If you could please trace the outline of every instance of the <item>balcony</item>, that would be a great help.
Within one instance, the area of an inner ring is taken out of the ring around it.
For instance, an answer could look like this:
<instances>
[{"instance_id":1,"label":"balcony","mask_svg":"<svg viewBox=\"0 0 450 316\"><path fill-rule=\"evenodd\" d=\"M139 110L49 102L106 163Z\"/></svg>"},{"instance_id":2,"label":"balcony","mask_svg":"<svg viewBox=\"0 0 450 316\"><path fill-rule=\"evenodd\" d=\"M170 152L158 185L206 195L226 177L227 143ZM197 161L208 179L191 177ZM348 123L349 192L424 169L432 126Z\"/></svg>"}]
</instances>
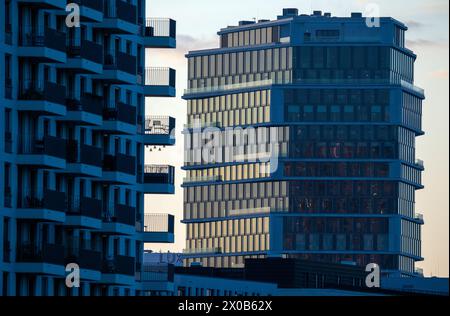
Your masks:
<instances>
[{"instance_id":1,"label":"balcony","mask_svg":"<svg viewBox=\"0 0 450 316\"><path fill-rule=\"evenodd\" d=\"M145 214L144 217L143 238L143 242L148 243L174 243L174 216L166 214Z\"/></svg>"},{"instance_id":2,"label":"balcony","mask_svg":"<svg viewBox=\"0 0 450 316\"><path fill-rule=\"evenodd\" d=\"M136 211L135 207L119 204L115 204L114 206L110 205L104 205L102 213L103 213L103 217L102 232L108 234L127 235L131 235L135 234L136 230Z\"/></svg>"},{"instance_id":3,"label":"balcony","mask_svg":"<svg viewBox=\"0 0 450 316\"><path fill-rule=\"evenodd\" d=\"M65 213L67 209L66 193L45 189L42 195L34 194L19 194L18 204L17 208L19 209L15 218L31 220L54 222L64 222L65 218Z\"/></svg>"},{"instance_id":4,"label":"balcony","mask_svg":"<svg viewBox=\"0 0 450 316\"><path fill-rule=\"evenodd\" d=\"M12 191L10 186L5 186L4 189L4 207L9 208L13 207L12 206Z\"/></svg>"},{"instance_id":5,"label":"balcony","mask_svg":"<svg viewBox=\"0 0 450 316\"><path fill-rule=\"evenodd\" d=\"M5 89L4 94L5 98L11 100L12 98L13 92L12 79L10 78L6 78L5 83Z\"/></svg>"},{"instance_id":6,"label":"balcony","mask_svg":"<svg viewBox=\"0 0 450 316\"><path fill-rule=\"evenodd\" d=\"M144 92L145 96L152 97L176 97L176 91L175 87L176 83L176 71L171 68L155 67L145 68L145 79Z\"/></svg>"},{"instance_id":7,"label":"balcony","mask_svg":"<svg viewBox=\"0 0 450 316\"><path fill-rule=\"evenodd\" d=\"M71 248L70 246L69 248L65 248L66 252L65 259L65 264L72 263L77 263L79 266L81 271L80 272L84 280L101 281L102 261L102 253L98 251L85 249L81 249L77 247Z\"/></svg>"},{"instance_id":8,"label":"balcony","mask_svg":"<svg viewBox=\"0 0 450 316\"><path fill-rule=\"evenodd\" d=\"M136 134L137 130L136 107L120 102L112 106L105 106L103 109L103 125L95 129L100 129L106 133L117 134L129 134L131 135Z\"/></svg>"},{"instance_id":9,"label":"balcony","mask_svg":"<svg viewBox=\"0 0 450 316\"><path fill-rule=\"evenodd\" d=\"M27 165L50 169L66 169L66 140L52 136L45 136L40 139L32 135L26 135L20 134L19 137L17 163L20 165Z\"/></svg>"},{"instance_id":10,"label":"balcony","mask_svg":"<svg viewBox=\"0 0 450 316\"><path fill-rule=\"evenodd\" d=\"M67 43L67 63L58 66L58 68L75 70L80 73L97 74L103 74L103 49L102 45L86 40L82 40L79 38L68 38Z\"/></svg>"},{"instance_id":11,"label":"balcony","mask_svg":"<svg viewBox=\"0 0 450 316\"><path fill-rule=\"evenodd\" d=\"M148 116L145 120L145 128L144 141L143 141L145 145L166 146L171 146L175 145L175 126L176 122L174 118L166 116Z\"/></svg>"},{"instance_id":12,"label":"balcony","mask_svg":"<svg viewBox=\"0 0 450 316\"><path fill-rule=\"evenodd\" d=\"M57 116L62 116L66 115L66 91L65 87L52 82L31 80L24 80L20 79L18 98L17 106L19 111L35 112L40 115Z\"/></svg>"},{"instance_id":13,"label":"balcony","mask_svg":"<svg viewBox=\"0 0 450 316\"><path fill-rule=\"evenodd\" d=\"M97 126L101 126L103 122L102 116L103 102L100 96L98 96L88 93L83 93L80 98L80 94L72 93L66 100L67 115L63 117L58 118L59 121L64 121L73 122L78 125Z\"/></svg>"},{"instance_id":14,"label":"balcony","mask_svg":"<svg viewBox=\"0 0 450 316\"><path fill-rule=\"evenodd\" d=\"M176 21L166 18L150 18L145 20L145 24L143 28L144 46L148 48L176 48Z\"/></svg>"},{"instance_id":15,"label":"balcony","mask_svg":"<svg viewBox=\"0 0 450 316\"><path fill-rule=\"evenodd\" d=\"M22 263L43 263L59 265L64 265L64 248L62 245L50 244L45 244L42 246L36 245L30 242L31 243L24 243L18 246L17 252L17 256L16 261Z\"/></svg>"},{"instance_id":16,"label":"balcony","mask_svg":"<svg viewBox=\"0 0 450 316\"><path fill-rule=\"evenodd\" d=\"M102 162L102 152L101 148L83 144L79 145L78 141L72 140L66 140L66 169L62 172L68 175L74 176L93 177L101 178L103 174L102 173Z\"/></svg>"},{"instance_id":17,"label":"balcony","mask_svg":"<svg viewBox=\"0 0 450 316\"><path fill-rule=\"evenodd\" d=\"M46 243L42 245L37 245L32 242L26 242L18 245L17 249L16 262L14 266L15 273L43 274L61 276L65 276L64 247L60 245Z\"/></svg>"},{"instance_id":18,"label":"balcony","mask_svg":"<svg viewBox=\"0 0 450 316\"><path fill-rule=\"evenodd\" d=\"M25 4L28 6L32 7L36 7L40 9L56 9L65 10L66 5L67 1L65 0L18 0L16 1L20 4Z\"/></svg>"},{"instance_id":19,"label":"balcony","mask_svg":"<svg viewBox=\"0 0 450 316\"><path fill-rule=\"evenodd\" d=\"M135 85L137 81L137 61L136 57L119 51L103 51L103 58L104 62L102 74L92 75L93 80L97 80L111 84L126 84Z\"/></svg>"},{"instance_id":20,"label":"balcony","mask_svg":"<svg viewBox=\"0 0 450 316\"><path fill-rule=\"evenodd\" d=\"M101 200L85 197L75 197L69 204L68 202L68 207L65 225L69 226L86 228L95 229L101 229L102 225L102 204Z\"/></svg>"},{"instance_id":21,"label":"balcony","mask_svg":"<svg viewBox=\"0 0 450 316\"><path fill-rule=\"evenodd\" d=\"M422 224L424 224L424 215L420 213L416 213L414 219L418 222Z\"/></svg>"},{"instance_id":22,"label":"balcony","mask_svg":"<svg viewBox=\"0 0 450 316\"><path fill-rule=\"evenodd\" d=\"M18 57L28 58L36 62L45 63L66 63L66 34L50 28L36 28L24 26L21 30L19 40Z\"/></svg>"},{"instance_id":23,"label":"balcony","mask_svg":"<svg viewBox=\"0 0 450 316\"><path fill-rule=\"evenodd\" d=\"M98 29L102 29L104 32L114 34L127 34L131 35L138 34L139 28L137 24L137 8L136 6L122 0L112 0L104 2L103 13L103 22L94 24L93 27Z\"/></svg>"},{"instance_id":24,"label":"balcony","mask_svg":"<svg viewBox=\"0 0 450 316\"><path fill-rule=\"evenodd\" d=\"M135 184L136 180L136 159L135 157L122 154L116 154L115 156L109 155L104 155L103 162L103 177L102 181L109 183L128 184Z\"/></svg>"},{"instance_id":25,"label":"balcony","mask_svg":"<svg viewBox=\"0 0 450 316\"><path fill-rule=\"evenodd\" d=\"M174 181L175 178L174 173L175 169L173 166L163 165L144 165L144 177L143 192L151 194L174 194L175 190Z\"/></svg>"},{"instance_id":26,"label":"balcony","mask_svg":"<svg viewBox=\"0 0 450 316\"><path fill-rule=\"evenodd\" d=\"M135 272L135 258L126 256L117 255L114 259L110 260L105 260L102 268L102 272L108 274L121 274L134 276Z\"/></svg>"}]
</instances>

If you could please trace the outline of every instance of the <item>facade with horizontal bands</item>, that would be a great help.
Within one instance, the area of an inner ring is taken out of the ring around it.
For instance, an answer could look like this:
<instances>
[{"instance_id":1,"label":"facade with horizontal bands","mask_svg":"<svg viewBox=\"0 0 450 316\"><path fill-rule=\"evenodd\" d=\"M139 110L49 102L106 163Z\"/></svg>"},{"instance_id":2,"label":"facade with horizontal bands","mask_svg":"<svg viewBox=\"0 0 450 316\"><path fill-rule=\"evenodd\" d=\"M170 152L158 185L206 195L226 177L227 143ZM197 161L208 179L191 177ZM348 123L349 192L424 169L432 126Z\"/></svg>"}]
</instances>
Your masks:
<instances>
[{"instance_id":1,"label":"facade with horizontal bands","mask_svg":"<svg viewBox=\"0 0 450 316\"><path fill-rule=\"evenodd\" d=\"M301 14L295 9L286 9L276 20L244 21L220 30L220 48L188 52L189 85L184 95L188 108L188 123L185 129L185 141L184 222L188 228L184 263L214 267L241 267L246 258L282 257L333 263L346 263L364 266L370 263L378 263L385 275L416 276L415 263L421 260L421 227L424 218L415 211L415 191L423 188L420 175L424 169L422 161L415 159L415 139L423 134L421 120L424 91L414 85L414 63L417 56L405 46L406 26L393 18L380 18L378 26L357 12L348 17L336 17L317 11L310 15Z\"/></svg>"}]
</instances>

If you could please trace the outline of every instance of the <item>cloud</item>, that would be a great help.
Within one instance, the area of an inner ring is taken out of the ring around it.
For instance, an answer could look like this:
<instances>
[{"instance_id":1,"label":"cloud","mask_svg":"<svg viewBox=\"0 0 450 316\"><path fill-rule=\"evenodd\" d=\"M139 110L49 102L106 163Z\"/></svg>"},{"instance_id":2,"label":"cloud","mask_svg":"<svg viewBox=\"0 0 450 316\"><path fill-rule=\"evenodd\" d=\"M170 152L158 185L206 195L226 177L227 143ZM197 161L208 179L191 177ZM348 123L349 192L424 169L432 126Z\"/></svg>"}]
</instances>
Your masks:
<instances>
[{"instance_id":1,"label":"cloud","mask_svg":"<svg viewBox=\"0 0 450 316\"><path fill-rule=\"evenodd\" d=\"M430 73L430 77L434 79L440 79L444 80L449 78L449 70L447 69L443 69L441 70L437 70Z\"/></svg>"},{"instance_id":2,"label":"cloud","mask_svg":"<svg viewBox=\"0 0 450 316\"><path fill-rule=\"evenodd\" d=\"M420 39L412 40L407 40L407 47L416 48L427 48L434 47L438 48L443 47L448 47L448 41L434 41L426 39L424 39L418 38Z\"/></svg>"},{"instance_id":3,"label":"cloud","mask_svg":"<svg viewBox=\"0 0 450 316\"><path fill-rule=\"evenodd\" d=\"M410 21L406 21L405 24L406 25L410 28L412 28L416 29L421 28L425 26L426 25L422 23L417 21L411 20Z\"/></svg>"}]
</instances>

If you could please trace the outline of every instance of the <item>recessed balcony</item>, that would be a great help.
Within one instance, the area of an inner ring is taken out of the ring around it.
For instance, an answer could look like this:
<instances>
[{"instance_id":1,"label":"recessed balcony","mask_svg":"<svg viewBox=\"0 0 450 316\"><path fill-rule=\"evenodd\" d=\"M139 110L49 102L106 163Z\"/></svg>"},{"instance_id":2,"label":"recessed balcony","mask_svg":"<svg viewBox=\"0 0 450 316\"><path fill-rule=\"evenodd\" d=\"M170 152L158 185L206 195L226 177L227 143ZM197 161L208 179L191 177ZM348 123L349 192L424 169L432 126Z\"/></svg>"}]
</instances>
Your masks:
<instances>
[{"instance_id":1,"label":"recessed balcony","mask_svg":"<svg viewBox=\"0 0 450 316\"><path fill-rule=\"evenodd\" d=\"M66 99L66 103L67 115L62 117L56 118L60 121L74 122L78 125L101 126L103 122L102 113L103 115L103 102L100 96L98 96L88 93L83 93L80 97L80 93L70 93Z\"/></svg>"},{"instance_id":2,"label":"recessed balcony","mask_svg":"<svg viewBox=\"0 0 450 316\"><path fill-rule=\"evenodd\" d=\"M67 63L56 66L59 68L73 70L79 73L98 74L103 74L103 48L101 45L91 41L86 40L82 40L76 37L77 38L67 38Z\"/></svg>"},{"instance_id":3,"label":"recessed balcony","mask_svg":"<svg viewBox=\"0 0 450 316\"><path fill-rule=\"evenodd\" d=\"M143 192L151 194L174 194L175 188L174 181L175 177L174 173L175 169L173 166L165 165L144 165L144 175Z\"/></svg>"},{"instance_id":4,"label":"recessed balcony","mask_svg":"<svg viewBox=\"0 0 450 316\"><path fill-rule=\"evenodd\" d=\"M41 168L54 169L66 169L66 140L52 136L46 136L39 138L32 135L28 135L20 134L19 137L18 147L17 164L22 165L36 166Z\"/></svg>"},{"instance_id":5,"label":"recessed balcony","mask_svg":"<svg viewBox=\"0 0 450 316\"><path fill-rule=\"evenodd\" d=\"M47 189L41 194L33 193L19 194L16 216L17 219L22 219L39 221L50 222L65 222L65 213L67 209L66 194L63 192L59 192Z\"/></svg>"},{"instance_id":6,"label":"recessed balcony","mask_svg":"<svg viewBox=\"0 0 450 316\"><path fill-rule=\"evenodd\" d=\"M121 102L111 105L104 106L103 111L103 126L94 128L100 130L106 133L115 134L128 134L132 135L136 134L137 130L136 122L136 107L131 105L126 104Z\"/></svg>"},{"instance_id":7,"label":"recessed balcony","mask_svg":"<svg viewBox=\"0 0 450 316\"><path fill-rule=\"evenodd\" d=\"M119 184L128 184L133 185L136 181L136 159L134 156L130 156L122 154L118 154L114 155L104 155L103 162L103 178L101 179L103 182Z\"/></svg>"},{"instance_id":8,"label":"recessed balcony","mask_svg":"<svg viewBox=\"0 0 450 316\"><path fill-rule=\"evenodd\" d=\"M69 200L66 217L65 225L74 227L96 229L101 229L102 225L102 201L93 198L83 197L74 197Z\"/></svg>"},{"instance_id":9,"label":"recessed balcony","mask_svg":"<svg viewBox=\"0 0 450 316\"><path fill-rule=\"evenodd\" d=\"M145 145L164 146L171 146L175 145L175 128L176 122L175 118L166 116L148 116L145 120L145 125L143 137L143 141Z\"/></svg>"},{"instance_id":10,"label":"recessed balcony","mask_svg":"<svg viewBox=\"0 0 450 316\"><path fill-rule=\"evenodd\" d=\"M94 75L92 77L93 79L105 82L111 84L126 84L135 85L137 82L137 61L136 57L119 51L106 51L103 55L104 64L102 74Z\"/></svg>"},{"instance_id":11,"label":"recessed balcony","mask_svg":"<svg viewBox=\"0 0 450 316\"><path fill-rule=\"evenodd\" d=\"M62 116L66 115L66 88L63 86L49 81L25 80L19 79L19 89L17 105L19 111L35 112L40 115L57 116Z\"/></svg>"},{"instance_id":12,"label":"recessed balcony","mask_svg":"<svg viewBox=\"0 0 450 316\"><path fill-rule=\"evenodd\" d=\"M50 28L37 28L24 26L21 30L19 38L18 57L28 58L34 61L44 63L66 63L67 60L66 55L66 34Z\"/></svg>"},{"instance_id":13,"label":"recessed balcony","mask_svg":"<svg viewBox=\"0 0 450 316\"><path fill-rule=\"evenodd\" d=\"M145 25L142 26L143 30L144 46L148 48L176 48L176 21L168 18L149 18L145 20Z\"/></svg>"},{"instance_id":14,"label":"recessed balcony","mask_svg":"<svg viewBox=\"0 0 450 316\"><path fill-rule=\"evenodd\" d=\"M130 34L128 35L138 34L139 30L139 26L137 24L137 7L134 5L129 3L122 0L112 0L104 2L103 13L103 20L101 23L97 23L93 24L93 28L102 29L105 33L118 34Z\"/></svg>"},{"instance_id":15,"label":"recessed balcony","mask_svg":"<svg viewBox=\"0 0 450 316\"><path fill-rule=\"evenodd\" d=\"M61 245L46 243L42 245L39 245L33 242L26 242L24 243L18 244L15 268L15 273L51 274L49 275L64 275L64 247Z\"/></svg>"},{"instance_id":16,"label":"recessed balcony","mask_svg":"<svg viewBox=\"0 0 450 316\"><path fill-rule=\"evenodd\" d=\"M143 238L143 242L148 243L174 243L174 216L166 214L144 214Z\"/></svg>"},{"instance_id":17,"label":"recessed balcony","mask_svg":"<svg viewBox=\"0 0 450 316\"><path fill-rule=\"evenodd\" d=\"M176 91L175 87L176 83L176 72L173 68L155 67L150 67L145 69L145 73L144 92L145 96L152 97L176 97Z\"/></svg>"},{"instance_id":18,"label":"recessed balcony","mask_svg":"<svg viewBox=\"0 0 450 316\"><path fill-rule=\"evenodd\" d=\"M106 234L131 235L135 234L136 230L136 208L131 206L120 204L104 204L102 209L102 232Z\"/></svg>"}]
</instances>

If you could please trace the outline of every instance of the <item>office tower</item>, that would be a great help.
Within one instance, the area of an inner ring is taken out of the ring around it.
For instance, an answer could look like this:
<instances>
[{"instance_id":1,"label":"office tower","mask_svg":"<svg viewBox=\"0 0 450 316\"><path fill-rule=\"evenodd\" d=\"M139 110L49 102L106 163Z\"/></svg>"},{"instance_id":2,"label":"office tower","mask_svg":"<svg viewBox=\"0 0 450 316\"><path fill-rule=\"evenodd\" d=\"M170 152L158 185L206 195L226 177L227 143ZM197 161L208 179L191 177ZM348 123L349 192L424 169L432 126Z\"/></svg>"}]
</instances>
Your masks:
<instances>
[{"instance_id":1,"label":"office tower","mask_svg":"<svg viewBox=\"0 0 450 316\"><path fill-rule=\"evenodd\" d=\"M421 261L421 228L423 217L415 213L415 191L423 188L421 181L423 163L415 158L415 138L424 134L421 125L423 90L414 85L414 63L417 56L405 46L406 25L392 18L368 19L355 12L349 17L336 17L317 11L311 15L299 14L297 9L285 9L276 20L241 21L238 26L229 26L219 31L220 48L188 52L189 85L184 95L188 108L188 123L185 129L186 152L184 191L184 222L187 226L186 256L185 265L198 265L220 267L240 267L246 258L282 257L365 266L371 263L379 264L384 275L415 275L415 262Z\"/></svg>"},{"instance_id":2,"label":"office tower","mask_svg":"<svg viewBox=\"0 0 450 316\"><path fill-rule=\"evenodd\" d=\"M145 68L145 48L175 48L175 21L168 19L146 19L144 0L43 0L5 0L0 5L0 102L0 294L28 296L99 295L145 295L151 288L142 259L144 243L173 242L173 216L144 214L144 194L174 194L173 167L144 165L144 146L174 145L172 132L176 124L173 118L145 116L144 97L175 97L175 70L166 68ZM79 288L66 286L66 264L77 263L80 269L81 284ZM72 16L78 13L80 24Z\"/></svg>"}]
</instances>

